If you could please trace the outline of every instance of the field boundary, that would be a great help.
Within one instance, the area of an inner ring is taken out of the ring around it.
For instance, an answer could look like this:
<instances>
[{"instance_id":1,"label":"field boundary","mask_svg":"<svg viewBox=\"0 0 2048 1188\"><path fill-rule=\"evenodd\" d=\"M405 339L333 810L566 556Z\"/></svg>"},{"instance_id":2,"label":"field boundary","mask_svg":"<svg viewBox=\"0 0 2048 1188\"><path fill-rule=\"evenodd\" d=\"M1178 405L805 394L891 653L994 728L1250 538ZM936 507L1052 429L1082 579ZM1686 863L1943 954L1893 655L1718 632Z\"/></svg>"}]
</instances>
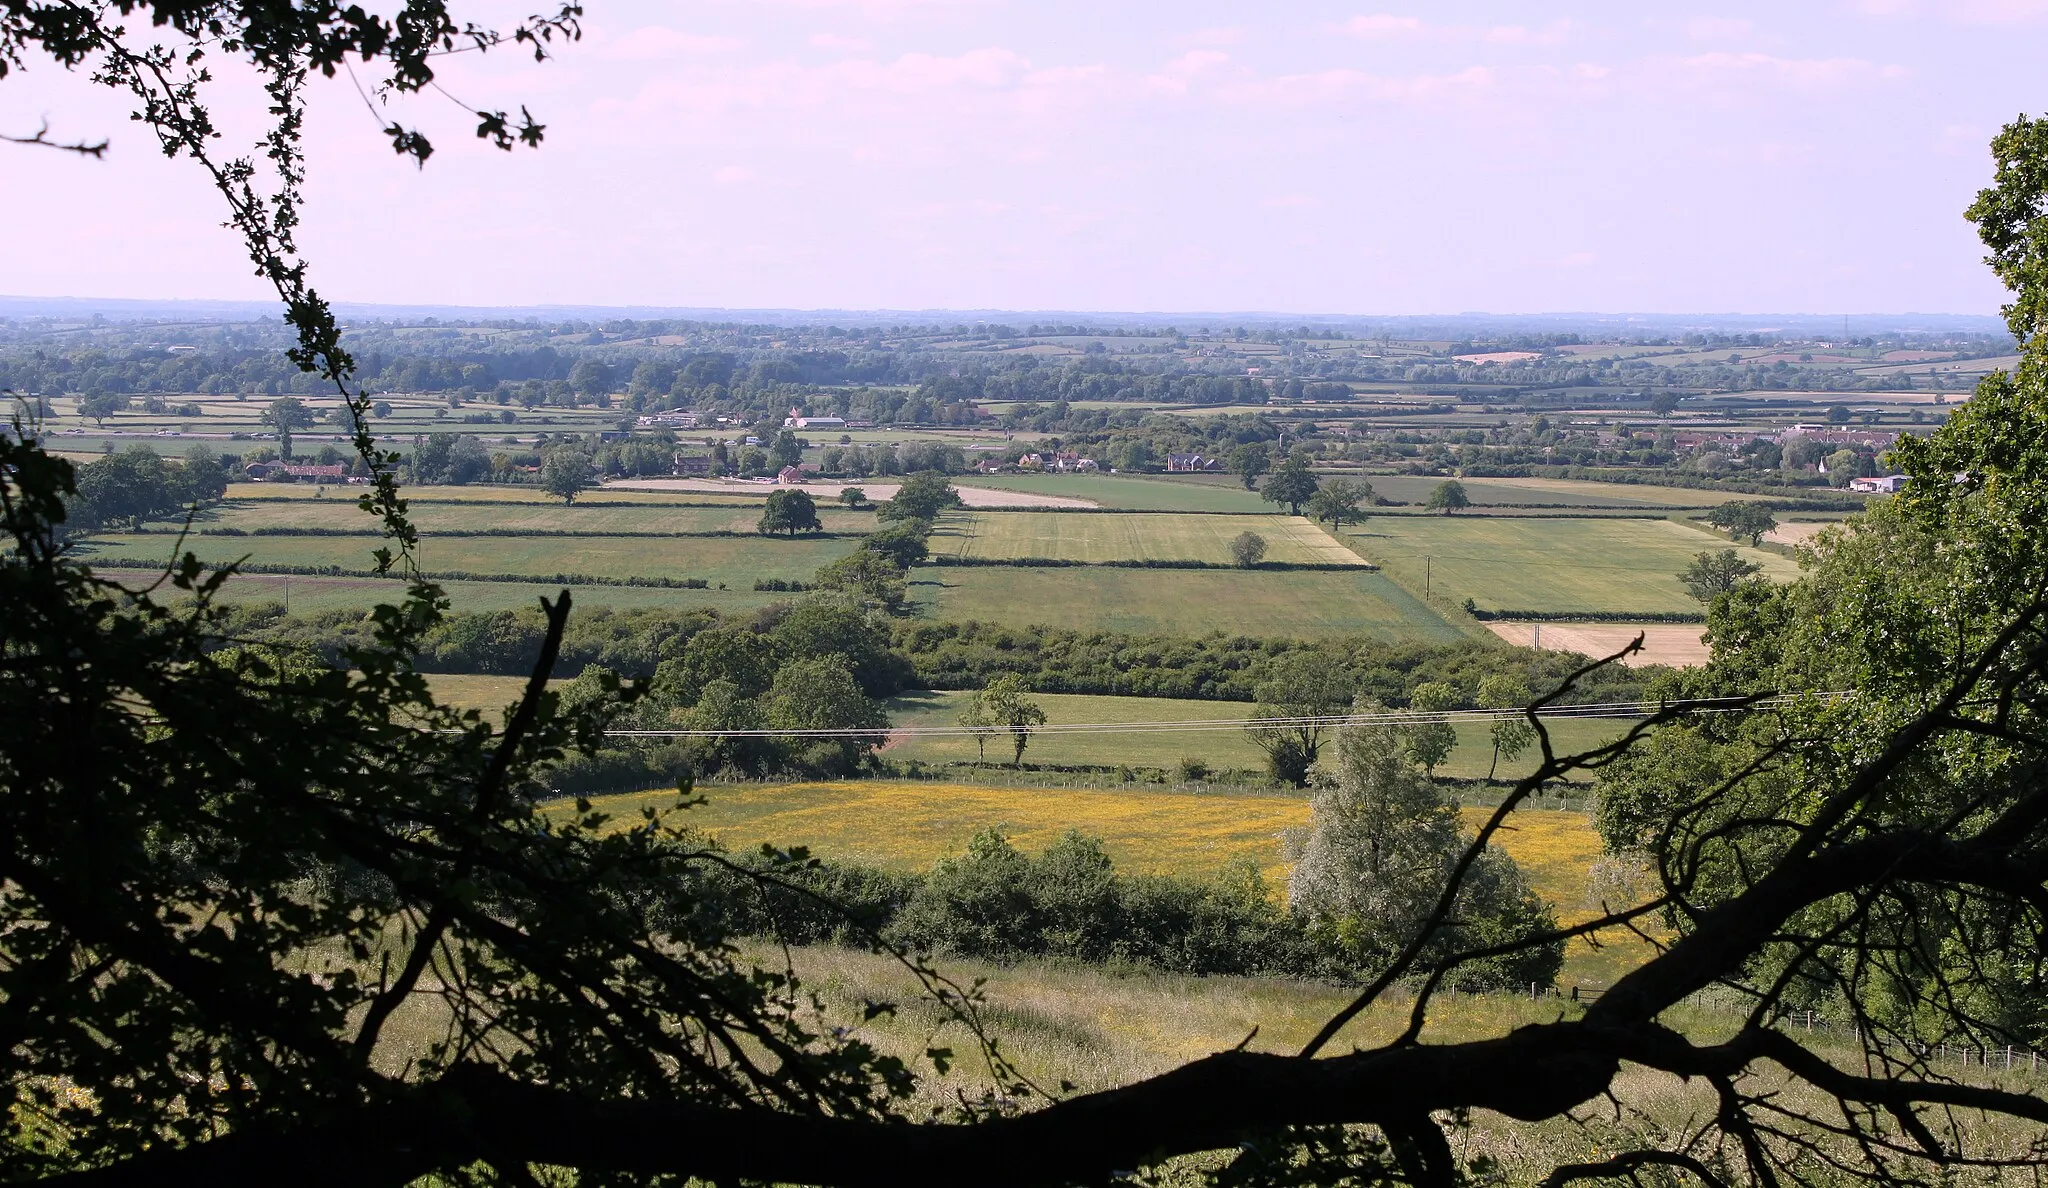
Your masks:
<instances>
[{"instance_id":1,"label":"field boundary","mask_svg":"<svg viewBox=\"0 0 2048 1188\"><path fill-rule=\"evenodd\" d=\"M751 539L790 539L786 534L766 534L755 531L728 529L691 531L530 529L508 528L476 529L422 529L420 535L424 538L641 538L670 539L703 538ZM200 527L190 530L146 526L121 530L120 535L156 535L167 536L377 538L387 535L383 530L368 528L299 527L279 525L245 529L233 527ZM797 539L812 540L858 539L869 534L860 532L841 533L819 531L800 534Z\"/></svg>"},{"instance_id":2,"label":"field boundary","mask_svg":"<svg viewBox=\"0 0 2048 1188\"><path fill-rule=\"evenodd\" d=\"M1254 566L1186 559L1126 559L1095 561L1034 557L1014 558L970 557L934 554L922 562L920 566L971 568L1110 568L1238 571L1245 572L1271 572L1296 571L1357 573L1378 571L1379 567L1363 560L1359 563L1291 562L1261 562Z\"/></svg>"},{"instance_id":3,"label":"field boundary","mask_svg":"<svg viewBox=\"0 0 2048 1188\"><path fill-rule=\"evenodd\" d=\"M712 588L707 578L609 577L576 573L532 574L483 573L459 570L425 571L420 575L427 580L519 584L608 586L703 590ZM212 568L229 569L241 574L378 579L402 582L407 578L395 572L380 573L375 570L334 566L257 563L228 563ZM83 559L90 568L166 571L172 567L171 563L140 558L96 557L87 554Z\"/></svg>"}]
</instances>

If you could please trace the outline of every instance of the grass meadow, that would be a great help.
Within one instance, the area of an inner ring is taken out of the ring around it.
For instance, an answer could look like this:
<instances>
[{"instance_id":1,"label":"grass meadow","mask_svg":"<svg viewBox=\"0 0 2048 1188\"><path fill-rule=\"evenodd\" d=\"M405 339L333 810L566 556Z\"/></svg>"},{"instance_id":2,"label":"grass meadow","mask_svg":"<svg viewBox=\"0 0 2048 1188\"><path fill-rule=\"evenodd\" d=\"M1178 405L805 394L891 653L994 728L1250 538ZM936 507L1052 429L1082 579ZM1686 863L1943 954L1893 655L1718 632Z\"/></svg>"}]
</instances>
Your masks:
<instances>
[{"instance_id":1,"label":"grass meadow","mask_svg":"<svg viewBox=\"0 0 2048 1188\"><path fill-rule=\"evenodd\" d=\"M255 605L288 603L293 614L305 614L344 610L359 611L379 603L397 603L404 595L403 583L389 579L263 574L241 574L228 581L219 596L223 602ZM595 585L573 586L573 605L581 611L601 606L617 610L653 608L676 609L707 607L724 612L749 611L775 601L791 599L791 594L752 591L750 581L746 587L724 590ZM537 607L539 597L555 598L566 587L551 582L440 581L454 611L483 612ZM133 588L148 585L154 576L140 569L109 569L102 572Z\"/></svg>"},{"instance_id":2,"label":"grass meadow","mask_svg":"<svg viewBox=\"0 0 2048 1188\"><path fill-rule=\"evenodd\" d=\"M1461 479L1474 506L1546 505L1593 509L1688 509L1714 506L1728 499L1727 493L1683 488L1576 480L1533 478L1500 479L1471 478ZM1397 475L1368 476L1378 496L1420 506L1444 480L1433 476Z\"/></svg>"},{"instance_id":3,"label":"grass meadow","mask_svg":"<svg viewBox=\"0 0 2048 1188\"><path fill-rule=\"evenodd\" d=\"M1137 511L1233 513L1272 512L1273 506L1232 478L1227 482L1194 477L1177 478L1092 474L1066 475L1050 474L1019 474L955 479L955 485L986 487L1092 500L1104 508Z\"/></svg>"},{"instance_id":4,"label":"grass meadow","mask_svg":"<svg viewBox=\"0 0 2048 1188\"><path fill-rule=\"evenodd\" d=\"M857 542L849 539L682 537L669 539L597 536L429 537L424 540L422 558L427 572L457 571L517 575L581 574L604 577L696 578L749 591L756 579L808 580L819 567L851 551ZM246 558L254 564L369 568L378 540L353 537L282 536L238 537L190 536L182 547L212 564ZM91 556L162 560L170 557L176 538L163 534L110 534L92 539Z\"/></svg>"},{"instance_id":5,"label":"grass meadow","mask_svg":"<svg viewBox=\"0 0 2048 1188\"><path fill-rule=\"evenodd\" d=\"M424 534L453 531L572 533L596 536L617 533L693 533L722 532L753 533L761 512L758 504L723 507L625 506L601 503L571 505L534 503L518 504L412 500L408 509L413 522ZM311 528L373 532L381 529L379 520L347 500L326 499L303 501L251 500L231 501L201 515L200 526L250 530L270 528ZM829 533L871 532L877 522L872 510L852 511L826 506L820 508L820 518Z\"/></svg>"},{"instance_id":6,"label":"grass meadow","mask_svg":"<svg viewBox=\"0 0 2048 1188\"><path fill-rule=\"evenodd\" d=\"M403 487L403 493L414 509L433 503L525 503L563 507L562 500L536 487L496 485L424 485ZM574 508L608 504L650 504L759 506L771 488L764 486L758 494L749 492L729 494L592 488L578 495ZM335 502L350 506L366 488L359 486L320 485L309 483L230 483L226 496L229 503L245 500Z\"/></svg>"},{"instance_id":7,"label":"grass meadow","mask_svg":"<svg viewBox=\"0 0 2048 1188\"><path fill-rule=\"evenodd\" d=\"M1025 757L1028 763L1065 766L1173 768L1182 758L1197 758L1213 769L1264 769L1264 755L1237 726L1196 730L1132 733L1044 734L1030 740ZM1250 717L1255 706L1242 702L1063 694L1033 694L1052 724L1217 721ZM892 699L887 706L893 723L902 727L954 726L967 693L947 691L919 691ZM892 744L886 752L890 758L938 763L979 761L980 753L974 738L952 736L907 738ZM1492 752L1485 724L1458 722L1459 744L1439 773L1452 778L1477 779L1487 776ZM1587 748L1604 742L1625 730L1625 722L1566 718L1550 726L1555 744L1562 748ZM1500 764L1499 779L1514 779L1534 769L1535 757L1527 753L1518 760ZM1008 762L1012 753L1007 735L994 735L987 744L989 762Z\"/></svg>"},{"instance_id":8,"label":"grass meadow","mask_svg":"<svg viewBox=\"0 0 2048 1188\"><path fill-rule=\"evenodd\" d=\"M1080 562L1154 561L1196 561L1222 565L1232 565L1231 541L1245 531L1255 532L1267 541L1266 561L1288 564L1364 565L1358 556L1306 518L1273 515L1261 517L1190 514L1140 513L1109 515L1050 512L994 512L949 513L939 522L931 541L934 554L951 557L1001 559L1040 558Z\"/></svg>"},{"instance_id":9,"label":"grass meadow","mask_svg":"<svg viewBox=\"0 0 2048 1188\"><path fill-rule=\"evenodd\" d=\"M1451 642L1465 637L1459 630L1383 574L1304 571L1278 572L1107 568L925 567L912 572L912 592L937 619L990 621L1011 626L1041 625L1085 631L1200 634L1217 631L1246 636L1318 637L1341 634L1369 634L1392 641Z\"/></svg>"},{"instance_id":10,"label":"grass meadow","mask_svg":"<svg viewBox=\"0 0 2048 1188\"><path fill-rule=\"evenodd\" d=\"M1381 516L1342 531L1342 539L1418 594L1427 582L1433 601L1455 605L1470 597L1480 609L1612 615L1699 612L1700 607L1675 576L1700 551L1728 547L1669 520L1549 519L1459 516ZM1763 576L1782 581L1796 577L1799 569L1790 559L1768 551L1743 548L1742 557L1763 566Z\"/></svg>"}]
</instances>

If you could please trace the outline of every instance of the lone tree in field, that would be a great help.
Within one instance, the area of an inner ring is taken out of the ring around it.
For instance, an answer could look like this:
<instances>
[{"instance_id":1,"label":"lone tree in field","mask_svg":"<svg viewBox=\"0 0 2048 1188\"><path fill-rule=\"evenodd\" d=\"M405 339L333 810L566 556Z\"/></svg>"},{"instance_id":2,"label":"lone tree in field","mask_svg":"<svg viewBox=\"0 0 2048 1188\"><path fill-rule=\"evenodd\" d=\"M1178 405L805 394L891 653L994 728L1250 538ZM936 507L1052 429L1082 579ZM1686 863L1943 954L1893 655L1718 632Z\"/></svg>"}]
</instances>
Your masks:
<instances>
[{"instance_id":1,"label":"lone tree in field","mask_svg":"<svg viewBox=\"0 0 2048 1188\"><path fill-rule=\"evenodd\" d=\"M1030 698L1023 678L1017 674L1007 673L988 682L981 693L981 703L990 723L1010 734L1013 747L1013 766L1021 766L1021 760L1033 730L1047 722L1047 716L1042 708Z\"/></svg>"},{"instance_id":2,"label":"lone tree in field","mask_svg":"<svg viewBox=\"0 0 2048 1188\"><path fill-rule=\"evenodd\" d=\"M1356 685L1342 658L1322 650L1292 650L1270 661L1255 689L1256 703L1252 716L1260 722L1247 728L1248 738L1266 754L1269 772L1275 779L1304 788L1325 742L1336 726L1329 720L1347 713Z\"/></svg>"},{"instance_id":3,"label":"lone tree in field","mask_svg":"<svg viewBox=\"0 0 2048 1188\"><path fill-rule=\"evenodd\" d=\"M1763 537L1777 527L1777 522L1766 504L1759 501L1736 500L1726 502L1710 510L1704 518L1709 524L1729 532L1732 539L1748 538L1750 545L1755 548L1762 543Z\"/></svg>"},{"instance_id":4,"label":"lone tree in field","mask_svg":"<svg viewBox=\"0 0 2048 1188\"><path fill-rule=\"evenodd\" d=\"M1327 522L1333 527L1341 527L1346 523L1361 523L1368 517L1362 506L1372 502L1374 493L1370 483L1346 478L1337 478L1322 484L1307 502L1306 511L1309 517L1319 522Z\"/></svg>"},{"instance_id":5,"label":"lone tree in field","mask_svg":"<svg viewBox=\"0 0 2048 1188\"><path fill-rule=\"evenodd\" d=\"M120 393L98 393L81 397L77 403L78 415L94 420L96 425L103 428L106 419L130 407L132 399L129 395Z\"/></svg>"},{"instance_id":6,"label":"lone tree in field","mask_svg":"<svg viewBox=\"0 0 2048 1188\"><path fill-rule=\"evenodd\" d=\"M572 447L560 447L549 451L544 457L540 473L541 487L549 494L563 499L566 504L572 504L577 496L588 487L594 474L594 464L589 454Z\"/></svg>"},{"instance_id":7,"label":"lone tree in field","mask_svg":"<svg viewBox=\"0 0 2048 1188\"><path fill-rule=\"evenodd\" d=\"M185 554L164 575L170 598L100 579L62 545L75 471L31 442L0 438L0 833L0 989L9 1177L97 1185L277 1182L395 1188L416 1182L768 1182L854 1188L977 1181L998 1188L1100 1183L1182 1154L1207 1153L1207 1168L1172 1168L1210 1185L1451 1184L1498 1176L1454 1140L1475 1111L1578 1130L1586 1153L1528 1181L1793 1185L2037 1180L2048 1101L2032 1078L1989 1076L1982 1054L2044 1042L2048 864L2048 422L2048 123L2020 119L1995 139L1996 180L1969 211L2012 298L2007 324L2025 354L1931 435L1895 449L1912 486L1821 546L1811 575L1783 586L1747 582L1709 613L1712 664L1671 687L1679 697L1590 752L1567 754L1539 727L1536 769L1507 792L1394 936L1387 964L1297 1050L1240 1046L1099 1092L1040 1091L993 1045L976 995L869 936L971 1040L995 1094L935 1121L919 1075L953 1055L933 1047L914 1065L860 1038L880 1004L817 1006L789 962L757 967L718 923L729 894L772 906L810 866L794 853L741 865L666 813L619 823L582 804L539 805L555 763L595 747L638 688L606 685L575 705L549 692L572 601L552 600L522 698L501 724L437 704L416 667L447 602L417 568L417 543L335 321L296 253L298 141L308 71L349 59L381 95L425 89L442 52L573 35L576 8L501 36L457 22L439 0L407 0L401 24L356 8L139 2L128 11L26 0L0 7L0 44L77 66L128 92L162 146L210 166L244 242L299 337L292 358L344 399L388 544L377 561L407 583L341 658L249 647L214 595L232 578ZM1499 937L1471 927L1491 844L1534 795L1583 772L1599 774L1602 836L1654 874L1647 892L1567 927ZM1619 937L1656 919L1670 940L1591 1002L1488 1037L1423 1034L1442 986L1583 937ZM207 61L225 53L265 80L280 187L215 154ZM479 131L497 143L538 142L540 125L482 111ZM1347 1035L1347 1025L1383 1005L1409 1021L1385 1042ZM1682 1008L1708 989L1733 1008L1694 1028ZM1667 1125L1670 1086L1702 1093L1701 1109ZM1834 1027L1812 1034L1782 1022L1816 1003ZM427 140L394 122L393 146L424 162ZM757 723L726 684L727 722ZM1542 699L1571 697L1583 670Z\"/></svg>"},{"instance_id":8,"label":"lone tree in field","mask_svg":"<svg viewBox=\"0 0 2048 1188\"><path fill-rule=\"evenodd\" d=\"M792 537L799 532L807 533L823 530L813 498L807 492L794 490L776 490L767 496L763 513L757 522L757 531L764 535L785 531Z\"/></svg>"},{"instance_id":9,"label":"lone tree in field","mask_svg":"<svg viewBox=\"0 0 2048 1188\"><path fill-rule=\"evenodd\" d=\"M1487 779L1493 780L1503 759L1512 762L1536 740L1536 731L1524 715L1499 717L1491 725L1489 734L1493 752ZM1477 703L1481 708L1500 711L1521 709L1534 698L1526 682L1521 677L1508 674L1493 674L1482 679L1478 688Z\"/></svg>"},{"instance_id":10,"label":"lone tree in field","mask_svg":"<svg viewBox=\"0 0 2048 1188\"><path fill-rule=\"evenodd\" d=\"M1290 515L1301 515L1301 505L1310 500L1318 490L1318 480L1312 472L1305 456L1297 454L1287 459L1265 482L1260 489L1261 497L1269 502L1288 505Z\"/></svg>"},{"instance_id":11,"label":"lone tree in field","mask_svg":"<svg viewBox=\"0 0 2048 1188\"><path fill-rule=\"evenodd\" d=\"M848 508L860 508L868 503L867 495L863 487L843 487L838 496L838 501Z\"/></svg>"},{"instance_id":12,"label":"lone tree in field","mask_svg":"<svg viewBox=\"0 0 2048 1188\"><path fill-rule=\"evenodd\" d=\"M1700 602L1710 604L1720 595L1729 591L1761 570L1761 565L1742 559L1732 548L1717 552L1700 552L1677 576L1690 594Z\"/></svg>"},{"instance_id":13,"label":"lone tree in field","mask_svg":"<svg viewBox=\"0 0 2048 1188\"><path fill-rule=\"evenodd\" d=\"M969 690L963 698L956 720L959 726L966 729L977 744L979 762L986 763L986 743L1001 725L990 710L983 690Z\"/></svg>"},{"instance_id":14,"label":"lone tree in field","mask_svg":"<svg viewBox=\"0 0 2048 1188\"><path fill-rule=\"evenodd\" d=\"M1265 556L1267 549L1267 542L1263 536L1246 530L1233 539L1230 546L1233 559L1240 568L1256 568Z\"/></svg>"},{"instance_id":15,"label":"lone tree in field","mask_svg":"<svg viewBox=\"0 0 2048 1188\"><path fill-rule=\"evenodd\" d=\"M262 423L270 427L277 437L282 461L288 464L293 460L293 437L296 431L310 427L313 423L312 413L303 402L295 398L286 397L272 401L261 415Z\"/></svg>"},{"instance_id":16,"label":"lone tree in field","mask_svg":"<svg viewBox=\"0 0 2048 1188\"><path fill-rule=\"evenodd\" d=\"M925 472L907 477L893 497L879 506L878 517L883 522L906 520L933 521L942 511L963 506L962 498L941 473Z\"/></svg>"},{"instance_id":17,"label":"lone tree in field","mask_svg":"<svg viewBox=\"0 0 2048 1188\"><path fill-rule=\"evenodd\" d=\"M1430 774L1448 758L1459 742L1455 728L1446 718L1425 717L1399 728L1402 744L1408 757ZM1447 683L1431 681L1418 684L1410 692L1410 710L1423 715L1438 715L1455 707L1458 699L1457 691Z\"/></svg>"},{"instance_id":18,"label":"lone tree in field","mask_svg":"<svg viewBox=\"0 0 2048 1188\"><path fill-rule=\"evenodd\" d=\"M1426 509L1434 511L1441 511L1448 515L1467 508L1471 505L1470 498L1462 482L1455 480L1447 480L1433 489L1426 503Z\"/></svg>"}]
</instances>

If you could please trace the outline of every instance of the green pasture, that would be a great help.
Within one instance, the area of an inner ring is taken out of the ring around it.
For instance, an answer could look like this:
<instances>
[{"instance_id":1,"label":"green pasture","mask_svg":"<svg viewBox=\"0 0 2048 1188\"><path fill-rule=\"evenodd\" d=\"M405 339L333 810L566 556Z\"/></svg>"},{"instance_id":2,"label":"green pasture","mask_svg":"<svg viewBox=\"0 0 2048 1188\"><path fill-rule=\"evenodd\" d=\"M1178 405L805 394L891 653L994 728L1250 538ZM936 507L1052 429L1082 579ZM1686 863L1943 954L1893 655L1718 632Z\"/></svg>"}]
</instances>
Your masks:
<instances>
[{"instance_id":1,"label":"green pasture","mask_svg":"<svg viewBox=\"0 0 2048 1188\"><path fill-rule=\"evenodd\" d=\"M1448 642L1463 638L1458 630L1384 575L1371 572L1160 570L1100 567L1033 568L1005 567L928 567L913 571L912 591L937 619L990 621L1012 626L1043 625L1077 630L1199 634L1217 632L1249 636L1315 637L1358 632L1400 642Z\"/></svg>"},{"instance_id":2,"label":"green pasture","mask_svg":"<svg viewBox=\"0 0 2048 1188\"><path fill-rule=\"evenodd\" d=\"M441 581L454 611L483 612L537 607L540 597L555 598L566 588L572 591L574 606L582 610L601 606L619 610L652 608L669 609L712 608L720 611L743 612L798 595L753 591L749 580L744 587L725 590L593 585L564 586L553 583ZM294 614L363 610L380 603L397 603L404 595L403 583L390 579L239 574L227 581L219 597L226 603L256 605L287 603ZM132 587L146 586L154 578L148 571L123 569L101 571Z\"/></svg>"},{"instance_id":3,"label":"green pasture","mask_svg":"<svg viewBox=\"0 0 2048 1188\"><path fill-rule=\"evenodd\" d=\"M1264 769L1265 755L1238 726L1132 733L1040 734L1029 740L1024 760L1033 764L1172 768L1183 758L1196 758L1213 769ZM1256 707L1251 703L1157 698L1034 693L1033 698L1046 712L1050 725L1227 721L1255 716ZM892 699L888 706L892 723L899 727L955 726L968 693L923 691ZM886 752L890 758L938 763L980 761L981 753L971 736L909 737L892 743ZM1492 757L1487 724L1458 722L1459 745L1438 774L1458 778L1484 778ZM1555 746L1578 749L1599 745L1626 730L1625 722L1575 719L1558 721L1552 728ZM1013 754L1008 734L997 733L988 738L987 761L1007 764ZM1502 763L1497 775L1504 779L1519 778L1534 769L1535 757L1527 752L1516 761ZM516 677L504 679L516 696Z\"/></svg>"},{"instance_id":4,"label":"green pasture","mask_svg":"<svg viewBox=\"0 0 2048 1188\"><path fill-rule=\"evenodd\" d=\"M1274 515L1267 517L1140 513L1109 515L1035 511L948 513L930 539L935 555L992 559L1038 558L1082 562L1157 561L1196 561L1222 565L1232 564L1231 541L1248 530L1267 540L1266 561L1289 564L1362 564L1357 555L1305 518Z\"/></svg>"},{"instance_id":5,"label":"green pasture","mask_svg":"<svg viewBox=\"0 0 2048 1188\"><path fill-rule=\"evenodd\" d=\"M985 487L1091 500L1103 507L1122 510L1176 512L1270 512L1275 507L1233 480L1228 483L1173 478L1094 474L1019 474L959 478L954 485Z\"/></svg>"},{"instance_id":6,"label":"green pasture","mask_svg":"<svg viewBox=\"0 0 2048 1188\"><path fill-rule=\"evenodd\" d=\"M1499 479L1474 478L1461 480L1475 507L1525 505L1548 505L1594 509L1613 508L1645 509L1658 508L1694 508L1715 506L1735 496L1720 492L1670 487L1541 478ZM1377 496L1420 506L1445 479L1431 476L1385 475L1369 477Z\"/></svg>"},{"instance_id":7,"label":"green pasture","mask_svg":"<svg viewBox=\"0 0 2048 1188\"><path fill-rule=\"evenodd\" d=\"M408 513L423 535L454 531L573 533L595 536L622 533L663 533L754 532L761 513L757 504L722 507L624 506L602 502L567 505L535 502L516 505L414 500ZM308 528L374 531L381 525L377 517L342 499L299 501L232 501L200 515L199 526L242 529ZM852 511L821 505L820 518L829 533L860 533L874 529L874 511Z\"/></svg>"},{"instance_id":8,"label":"green pasture","mask_svg":"<svg viewBox=\"0 0 2048 1188\"><path fill-rule=\"evenodd\" d=\"M1675 576L1700 552L1729 546L1669 520L1443 516L1381 516L1342 531L1342 538L1413 592L1422 593L1426 581L1434 603L1460 605L1469 596L1481 610L1634 614L1696 612L1701 609ZM1765 550L1741 548L1742 557L1762 566L1762 576L1782 581L1798 576L1797 566L1788 558Z\"/></svg>"},{"instance_id":9,"label":"green pasture","mask_svg":"<svg viewBox=\"0 0 2048 1188\"><path fill-rule=\"evenodd\" d=\"M808 580L819 567L851 551L857 543L849 539L726 538L536 537L427 537L423 545L423 567L429 572L457 571L517 575L581 574L602 577L697 578L749 591L757 579ZM213 565L247 557L254 564L367 568L378 541L372 538L259 536L249 537L191 536L183 547ZM177 539L169 534L112 534L93 538L88 555L163 560L170 555Z\"/></svg>"},{"instance_id":10,"label":"green pasture","mask_svg":"<svg viewBox=\"0 0 2048 1188\"><path fill-rule=\"evenodd\" d=\"M758 492L713 492L591 489L579 494L572 508L622 503L643 504L759 506L773 487L762 485ZM433 503L460 502L511 502L563 506L563 501L535 486L479 485L426 485L401 487L401 492L415 511ZM368 488L358 485L322 485L310 483L242 482L228 484L227 501L328 501L351 507Z\"/></svg>"}]
</instances>

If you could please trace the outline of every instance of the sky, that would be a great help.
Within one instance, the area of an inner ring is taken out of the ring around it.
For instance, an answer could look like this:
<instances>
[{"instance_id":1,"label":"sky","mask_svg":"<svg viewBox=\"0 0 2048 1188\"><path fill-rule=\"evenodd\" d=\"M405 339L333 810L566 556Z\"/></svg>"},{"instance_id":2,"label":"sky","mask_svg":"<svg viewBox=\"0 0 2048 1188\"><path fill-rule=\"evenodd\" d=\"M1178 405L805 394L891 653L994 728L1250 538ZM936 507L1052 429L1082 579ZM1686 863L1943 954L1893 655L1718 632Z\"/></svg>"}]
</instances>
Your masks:
<instances>
[{"instance_id":1,"label":"sky","mask_svg":"<svg viewBox=\"0 0 2048 1188\"><path fill-rule=\"evenodd\" d=\"M1798 0L1756 4L1457 2L1395 7L1300 0L586 0L585 37L544 65L511 52L443 58L444 89L372 112L347 75L313 87L305 244L320 291L342 301L497 306L560 304L829 309L972 309L1402 314L1557 311L1994 313L2002 295L1961 212L1990 177L1989 138L2017 114L2048 112L2048 0ZM0 145L0 209L14 233L0 259L0 294L251 300L266 295L222 221L223 204L191 162L164 160L116 97L45 62L0 82L0 130L113 140L104 161ZM548 126L544 148L505 154L482 144L458 103L532 112ZM377 129L389 117L423 128L439 149L423 171L396 157ZM230 76L216 102L230 138L253 134L252 91ZM504 24L531 6L455 2L458 13Z\"/></svg>"}]
</instances>

